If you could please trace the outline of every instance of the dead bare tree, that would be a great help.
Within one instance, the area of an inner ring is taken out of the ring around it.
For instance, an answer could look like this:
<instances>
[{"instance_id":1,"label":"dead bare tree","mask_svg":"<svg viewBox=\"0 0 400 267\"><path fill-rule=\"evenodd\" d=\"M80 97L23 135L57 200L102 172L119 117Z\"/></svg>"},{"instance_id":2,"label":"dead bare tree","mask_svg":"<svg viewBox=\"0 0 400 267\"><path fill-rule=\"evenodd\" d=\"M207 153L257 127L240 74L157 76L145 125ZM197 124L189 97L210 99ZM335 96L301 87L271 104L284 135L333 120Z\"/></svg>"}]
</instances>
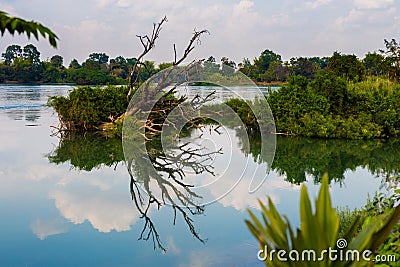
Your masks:
<instances>
[{"instance_id":1,"label":"dead bare tree","mask_svg":"<svg viewBox=\"0 0 400 267\"><path fill-rule=\"evenodd\" d=\"M200 36L209 32L205 30L197 31L195 30L181 57L178 57L176 45L173 45L174 57L172 67L150 78L139 87L139 77L144 57L154 48L162 27L168 18L164 17L159 23L153 25L153 29L151 35L138 36L143 48L129 74L129 92L126 97L132 99L124 117L124 126L131 131L124 135L125 160L131 180L130 189L132 200L145 222L144 226L139 238L146 240L152 239L155 248L165 249L161 242L159 234L148 213L151 206L155 206L158 210L161 206L168 205L174 210L174 225L178 214L182 216L193 236L204 243L194 226L191 216L203 213L204 207L197 203L202 197L192 190L193 186L184 181L185 173L188 169L197 174L206 173L214 176L211 156L221 154L221 150L213 151L204 153L201 147L194 147L188 143L178 145L175 141L167 149L162 147L161 138L163 126L169 126L179 131L183 128L182 122L187 124L185 130L194 127L198 128L203 118L197 118L189 112L197 109L214 98L214 92L205 97L198 95L190 100L186 96L176 97L177 88L191 79L202 67L203 60L194 60L184 67L179 66L184 62L195 47L196 42L200 42Z\"/></svg>"},{"instance_id":2,"label":"dead bare tree","mask_svg":"<svg viewBox=\"0 0 400 267\"><path fill-rule=\"evenodd\" d=\"M150 36L146 35L137 35L142 45L143 49L142 53L138 56L133 66L130 70L128 78L129 80L129 91L127 97L128 100L134 89L135 85L138 85L139 78L140 76L140 70L139 66L142 65L142 61L146 54L148 54L152 48L154 48L156 40L158 39L159 35L160 32L164 23L168 21L166 16L158 23L154 23L152 32ZM139 72L134 78L134 76L137 71Z\"/></svg>"},{"instance_id":3,"label":"dead bare tree","mask_svg":"<svg viewBox=\"0 0 400 267\"><path fill-rule=\"evenodd\" d=\"M166 16L158 23L153 23L153 29L151 35L137 35L141 43L143 50L141 54L137 58L133 66L130 70L128 78L129 82L129 91L127 95L128 100L134 91L139 85L140 74L141 70L140 66L144 66L143 61L144 58L155 46L156 41L159 37L160 32L164 23L168 21ZM200 42L200 37L202 34L209 33L209 30L204 29L200 31L195 30L192 37L189 42L181 58L177 58L176 44L173 45L174 53L174 59L173 66L177 66L183 62L187 58L190 53L195 47L195 42ZM163 84L162 82L159 84Z\"/></svg>"}]
</instances>

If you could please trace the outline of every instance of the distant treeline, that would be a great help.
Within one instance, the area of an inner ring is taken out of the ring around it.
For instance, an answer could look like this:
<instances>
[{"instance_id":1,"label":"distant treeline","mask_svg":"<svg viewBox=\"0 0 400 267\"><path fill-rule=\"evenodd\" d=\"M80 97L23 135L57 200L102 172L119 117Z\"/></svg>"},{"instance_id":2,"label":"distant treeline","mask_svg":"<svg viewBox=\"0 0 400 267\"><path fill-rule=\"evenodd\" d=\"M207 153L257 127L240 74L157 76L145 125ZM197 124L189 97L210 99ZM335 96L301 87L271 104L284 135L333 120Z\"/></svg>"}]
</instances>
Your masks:
<instances>
[{"instance_id":1,"label":"distant treeline","mask_svg":"<svg viewBox=\"0 0 400 267\"><path fill-rule=\"evenodd\" d=\"M135 64L136 58L126 58L119 56L111 60L108 55L104 53L92 53L84 62L80 63L74 58L66 68L64 65L64 60L62 56L58 55L51 56L50 60L40 61L40 53L34 45L28 44L22 48L18 45L10 45L2 55L3 60L0 64L0 83L10 82L29 83L71 83L81 85L126 84L130 68ZM146 61L141 63L141 68L147 70L140 72L140 80L145 81L152 75L164 68L171 66L169 63L160 63L157 69L152 61Z\"/></svg>"},{"instance_id":2,"label":"distant treeline","mask_svg":"<svg viewBox=\"0 0 400 267\"><path fill-rule=\"evenodd\" d=\"M257 82L265 83L276 82L286 82L291 77L300 75L313 80L319 72L328 70L337 75L352 81L360 81L369 76L382 76L394 80L400 80L400 45L393 39L389 41L384 39L385 49L367 53L361 60L354 55L335 52L329 57L301 57L293 58L288 61L282 61L282 56L268 49L264 51L252 61L247 58L238 64L226 57L221 58L221 64L218 64L215 58L211 55L205 62L207 67L224 73L231 70L223 67L227 65L245 74ZM82 85L126 84L130 68L135 64L136 58L125 58L121 56L111 59L106 53L92 53L84 62L80 63L74 58L65 68L62 55L55 55L45 61L40 61L40 53L35 46L29 44L24 47L17 45L10 45L2 55L3 60L0 64L0 82L16 82L67 83ZM145 61L140 64L142 71L138 71L142 82L159 71L172 65L172 63L162 63L157 66L154 61Z\"/></svg>"}]
</instances>

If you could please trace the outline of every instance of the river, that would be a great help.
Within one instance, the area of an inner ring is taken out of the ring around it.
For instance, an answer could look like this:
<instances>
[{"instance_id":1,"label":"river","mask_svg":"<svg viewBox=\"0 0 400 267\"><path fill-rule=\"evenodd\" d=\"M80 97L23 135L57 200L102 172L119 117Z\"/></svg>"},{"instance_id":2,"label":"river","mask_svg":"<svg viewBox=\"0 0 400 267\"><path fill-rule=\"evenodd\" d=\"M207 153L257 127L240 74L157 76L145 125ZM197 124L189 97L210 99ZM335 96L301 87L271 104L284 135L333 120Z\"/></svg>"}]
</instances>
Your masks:
<instances>
[{"instance_id":1,"label":"river","mask_svg":"<svg viewBox=\"0 0 400 267\"><path fill-rule=\"evenodd\" d=\"M266 201L268 196L275 202L279 211L287 215L293 225L299 225L299 192L301 184L306 184L312 195L316 197L321 176L326 170L330 173L333 205L353 208L362 207L375 192L386 192L389 186L386 182L389 177L400 172L400 142L396 140L351 141L277 137L275 157L269 172L259 145L250 138L250 150L244 152L244 143L239 134L231 129L226 129L220 134L211 134L213 128L206 128L206 146L213 148L222 147L227 153L212 156L211 161L216 173L225 172L227 181L235 186L227 191L209 177L202 178L199 194L208 201L200 212L178 211L175 218L173 206L165 204L158 209L152 205L143 217L134 202L132 192L132 181L124 161L121 142L94 134L59 136L51 126L58 124L58 119L53 110L45 105L49 96L66 94L73 87L45 85L41 86L0 85L0 238L0 266L264 266L257 259L258 245L247 229L244 220L249 217L246 208L258 211L257 198ZM247 170L254 170L267 179L256 192L249 194L248 182L235 184L236 174L243 172L243 161ZM218 166L229 159L231 164L228 170ZM201 182L189 173L189 181L194 183ZM226 135L232 137L228 144ZM133 176L140 183L142 178Z\"/></svg>"}]
</instances>

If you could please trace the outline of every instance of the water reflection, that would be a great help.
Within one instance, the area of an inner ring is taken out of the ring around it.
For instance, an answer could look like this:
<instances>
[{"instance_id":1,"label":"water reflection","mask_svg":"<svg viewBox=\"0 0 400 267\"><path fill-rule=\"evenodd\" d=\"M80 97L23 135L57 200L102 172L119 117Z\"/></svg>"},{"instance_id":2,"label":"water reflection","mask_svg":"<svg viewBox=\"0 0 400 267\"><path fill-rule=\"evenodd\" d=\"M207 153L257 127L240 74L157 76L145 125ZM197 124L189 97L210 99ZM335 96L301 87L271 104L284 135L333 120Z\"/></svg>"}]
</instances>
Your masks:
<instances>
[{"instance_id":1,"label":"water reflection","mask_svg":"<svg viewBox=\"0 0 400 267\"><path fill-rule=\"evenodd\" d=\"M158 140L146 143L149 158L143 156L143 152L135 148L135 157L128 161L128 171L130 179L129 190L138 214L122 227L117 228L122 231L133 221L138 219L143 220L143 227L139 238L154 241L154 246L164 249L163 240L157 230L157 225L153 222L152 217L158 209L166 203L173 212L172 224L179 217L183 218L190 233L202 243L206 237L199 234L193 221L193 217L203 213L206 207L197 203L202 197L206 197L207 193L192 185L196 180L191 179L190 173L206 173L212 176L213 172L218 172L219 164L218 157L225 157L220 148L224 146L223 141L217 142L220 146L209 146L203 151L205 144L196 147L188 145L184 138L174 146L163 151ZM382 185L388 187L386 182L395 183L398 187L398 179L393 179L393 175L399 173L400 141L395 139L384 141L377 140L367 141L326 140L299 138L277 137L276 156L272 166L273 172L279 174L288 182L295 184L299 184L311 176L315 183L319 183L322 174L329 169L330 178L339 183L345 183L345 173L350 170L354 171L359 167L366 168L373 174L383 176ZM76 169L89 171L106 166L114 168L119 164L125 164L123 156L121 141L117 139L107 138L101 135L88 133L84 135L68 134L61 138L58 147L48 155L50 162L58 164L68 162ZM258 145L260 141L257 132L245 134L238 128L235 132L237 139L238 151L242 151L242 155L247 155L253 160L254 164L263 164L263 152ZM60 199L70 199L64 203L69 203L69 212L63 212L64 217L70 219L75 217L76 222L82 222L86 217L77 217L77 212L73 212L74 209L83 210L90 210L82 201L62 192L54 192L51 197L56 199L56 205L65 210ZM248 196L246 182L222 200L218 200L225 206L233 206L239 210L246 208L251 200ZM271 184L267 184L254 199L259 198L263 195L267 194L274 199L274 193ZM215 135L216 140L220 135L213 131L208 132L214 128L210 127L201 133ZM218 194L219 186L210 188L211 194ZM240 198L245 198L245 203L236 203ZM243 141L244 136L249 136L249 142ZM195 136L201 132L193 131L191 136ZM282 186L273 184L274 189ZM83 195L91 194L86 191ZM90 197L96 199L95 194ZM110 228L101 228L105 231Z\"/></svg>"},{"instance_id":2,"label":"water reflection","mask_svg":"<svg viewBox=\"0 0 400 267\"><path fill-rule=\"evenodd\" d=\"M114 138L108 138L98 133L93 133L89 132L83 133L65 132L60 134L60 140L58 145L54 151L47 155L48 158L51 163L60 164L69 161L73 167L79 170L92 171L90 170L100 168L102 165L115 168L117 164L123 161L124 157L121 140Z\"/></svg>"},{"instance_id":3,"label":"water reflection","mask_svg":"<svg viewBox=\"0 0 400 267\"><path fill-rule=\"evenodd\" d=\"M47 101L48 96L64 94L66 90L72 88L69 86L56 86L48 87L50 86L12 85L8 85L0 84L0 111L4 110L8 117L14 120L24 120L28 122L27 126L38 126L37 122L41 116L44 106Z\"/></svg>"},{"instance_id":4,"label":"water reflection","mask_svg":"<svg viewBox=\"0 0 400 267\"><path fill-rule=\"evenodd\" d=\"M290 183L299 184L305 181L310 174L317 184L322 176L325 172L329 171L330 178L337 182L344 181L346 171L350 170L354 171L358 167L366 167L372 174L390 177L400 173L400 140L396 139L382 140L327 140L292 137L277 137L276 151L272 169L280 174ZM112 166L125 160L120 139L108 138L98 134L88 133L84 135L69 133L61 139L57 149L48 155L50 162L58 164L69 161L74 168L89 171L94 168L98 168L102 165ZM241 141L246 135L241 131L237 129L236 134L240 141L238 145L243 154L250 154L255 162L262 163L264 155L259 145L260 141L257 133L249 133L249 142ZM160 147L154 146L150 148L156 156L161 154Z\"/></svg>"},{"instance_id":5,"label":"water reflection","mask_svg":"<svg viewBox=\"0 0 400 267\"><path fill-rule=\"evenodd\" d=\"M372 174L384 177L383 183L389 182L393 184L400 181L392 178L400 172L400 140L396 139L382 140L328 140L301 138L284 137L277 137L277 148L272 168L280 174L286 177L285 179L291 183L295 184L299 184L306 181L308 175L312 176L315 183L319 183L323 174L329 172L330 179L340 183L344 181L345 177L345 172L349 170L355 171L357 167L367 168ZM264 159L257 142L251 142L252 146L251 151L252 155L260 161Z\"/></svg>"},{"instance_id":6,"label":"water reflection","mask_svg":"<svg viewBox=\"0 0 400 267\"><path fill-rule=\"evenodd\" d=\"M165 250L157 230L156 226L151 218L150 211L159 209L168 202L169 207L174 211L173 223L174 225L178 216L182 216L191 234L202 243L204 240L197 231L193 223L192 216L204 213L204 206L196 204L196 200L202 197L192 190L193 186L184 182L185 170L190 170L199 174L205 172L212 174L212 156L221 152L221 150L204 152L202 147L195 148L188 143L178 144L163 152L160 140L155 139L151 142L147 142L147 151L141 151L139 147L132 147L134 157L130 158L126 163L130 179L130 192L133 202L140 217L145 223L138 239L152 240L155 247ZM81 135L67 132L62 135L58 147L51 153L47 155L50 162L57 164L69 161L74 168L81 170L90 171L105 166L116 168L118 164L124 161L122 144L119 139L105 137L95 133L88 133ZM56 205L58 204L57 199L69 198L62 192L52 193L52 198L56 199ZM77 204L74 208L82 209L82 203ZM71 219L71 215L64 214L64 217ZM63 211L65 207L58 207ZM68 209L71 213L73 209ZM83 221L78 219L78 223Z\"/></svg>"}]
</instances>

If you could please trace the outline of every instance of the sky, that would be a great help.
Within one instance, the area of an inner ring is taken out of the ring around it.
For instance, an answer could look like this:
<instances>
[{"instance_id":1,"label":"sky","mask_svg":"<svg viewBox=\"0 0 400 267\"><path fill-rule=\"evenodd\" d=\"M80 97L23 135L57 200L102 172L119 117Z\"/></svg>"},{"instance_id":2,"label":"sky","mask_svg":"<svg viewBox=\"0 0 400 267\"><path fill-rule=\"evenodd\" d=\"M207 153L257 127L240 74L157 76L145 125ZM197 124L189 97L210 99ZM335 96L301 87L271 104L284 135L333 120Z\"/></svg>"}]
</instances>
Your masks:
<instances>
[{"instance_id":1,"label":"sky","mask_svg":"<svg viewBox=\"0 0 400 267\"><path fill-rule=\"evenodd\" d=\"M26 36L12 36L7 33L0 38L0 53L4 52L8 45L17 44L23 46L29 43L34 44L41 53L42 61L56 54L64 56L64 65L68 66L69 62L75 58L81 63L93 52L104 52L112 58L119 56L128 57L137 57L141 52L141 45L136 35L150 34L154 23L167 16L168 20L161 32L155 48L146 59L157 63L174 61L173 44L176 44L178 55L183 52L194 31L206 29L211 33L202 36L188 60L207 58L212 55L219 61L224 56L239 63L245 58L252 60L267 48L281 55L283 60L288 60L293 57L330 56L335 51L347 54L354 54L361 58L368 52L372 52L384 48L384 39L400 39L400 0L201 0L78 0L61 1L57 0L1 0L0 9L12 15L40 22L52 29L59 36L58 49L52 48L46 40L42 39L38 42L34 39L28 40Z\"/></svg>"}]
</instances>

